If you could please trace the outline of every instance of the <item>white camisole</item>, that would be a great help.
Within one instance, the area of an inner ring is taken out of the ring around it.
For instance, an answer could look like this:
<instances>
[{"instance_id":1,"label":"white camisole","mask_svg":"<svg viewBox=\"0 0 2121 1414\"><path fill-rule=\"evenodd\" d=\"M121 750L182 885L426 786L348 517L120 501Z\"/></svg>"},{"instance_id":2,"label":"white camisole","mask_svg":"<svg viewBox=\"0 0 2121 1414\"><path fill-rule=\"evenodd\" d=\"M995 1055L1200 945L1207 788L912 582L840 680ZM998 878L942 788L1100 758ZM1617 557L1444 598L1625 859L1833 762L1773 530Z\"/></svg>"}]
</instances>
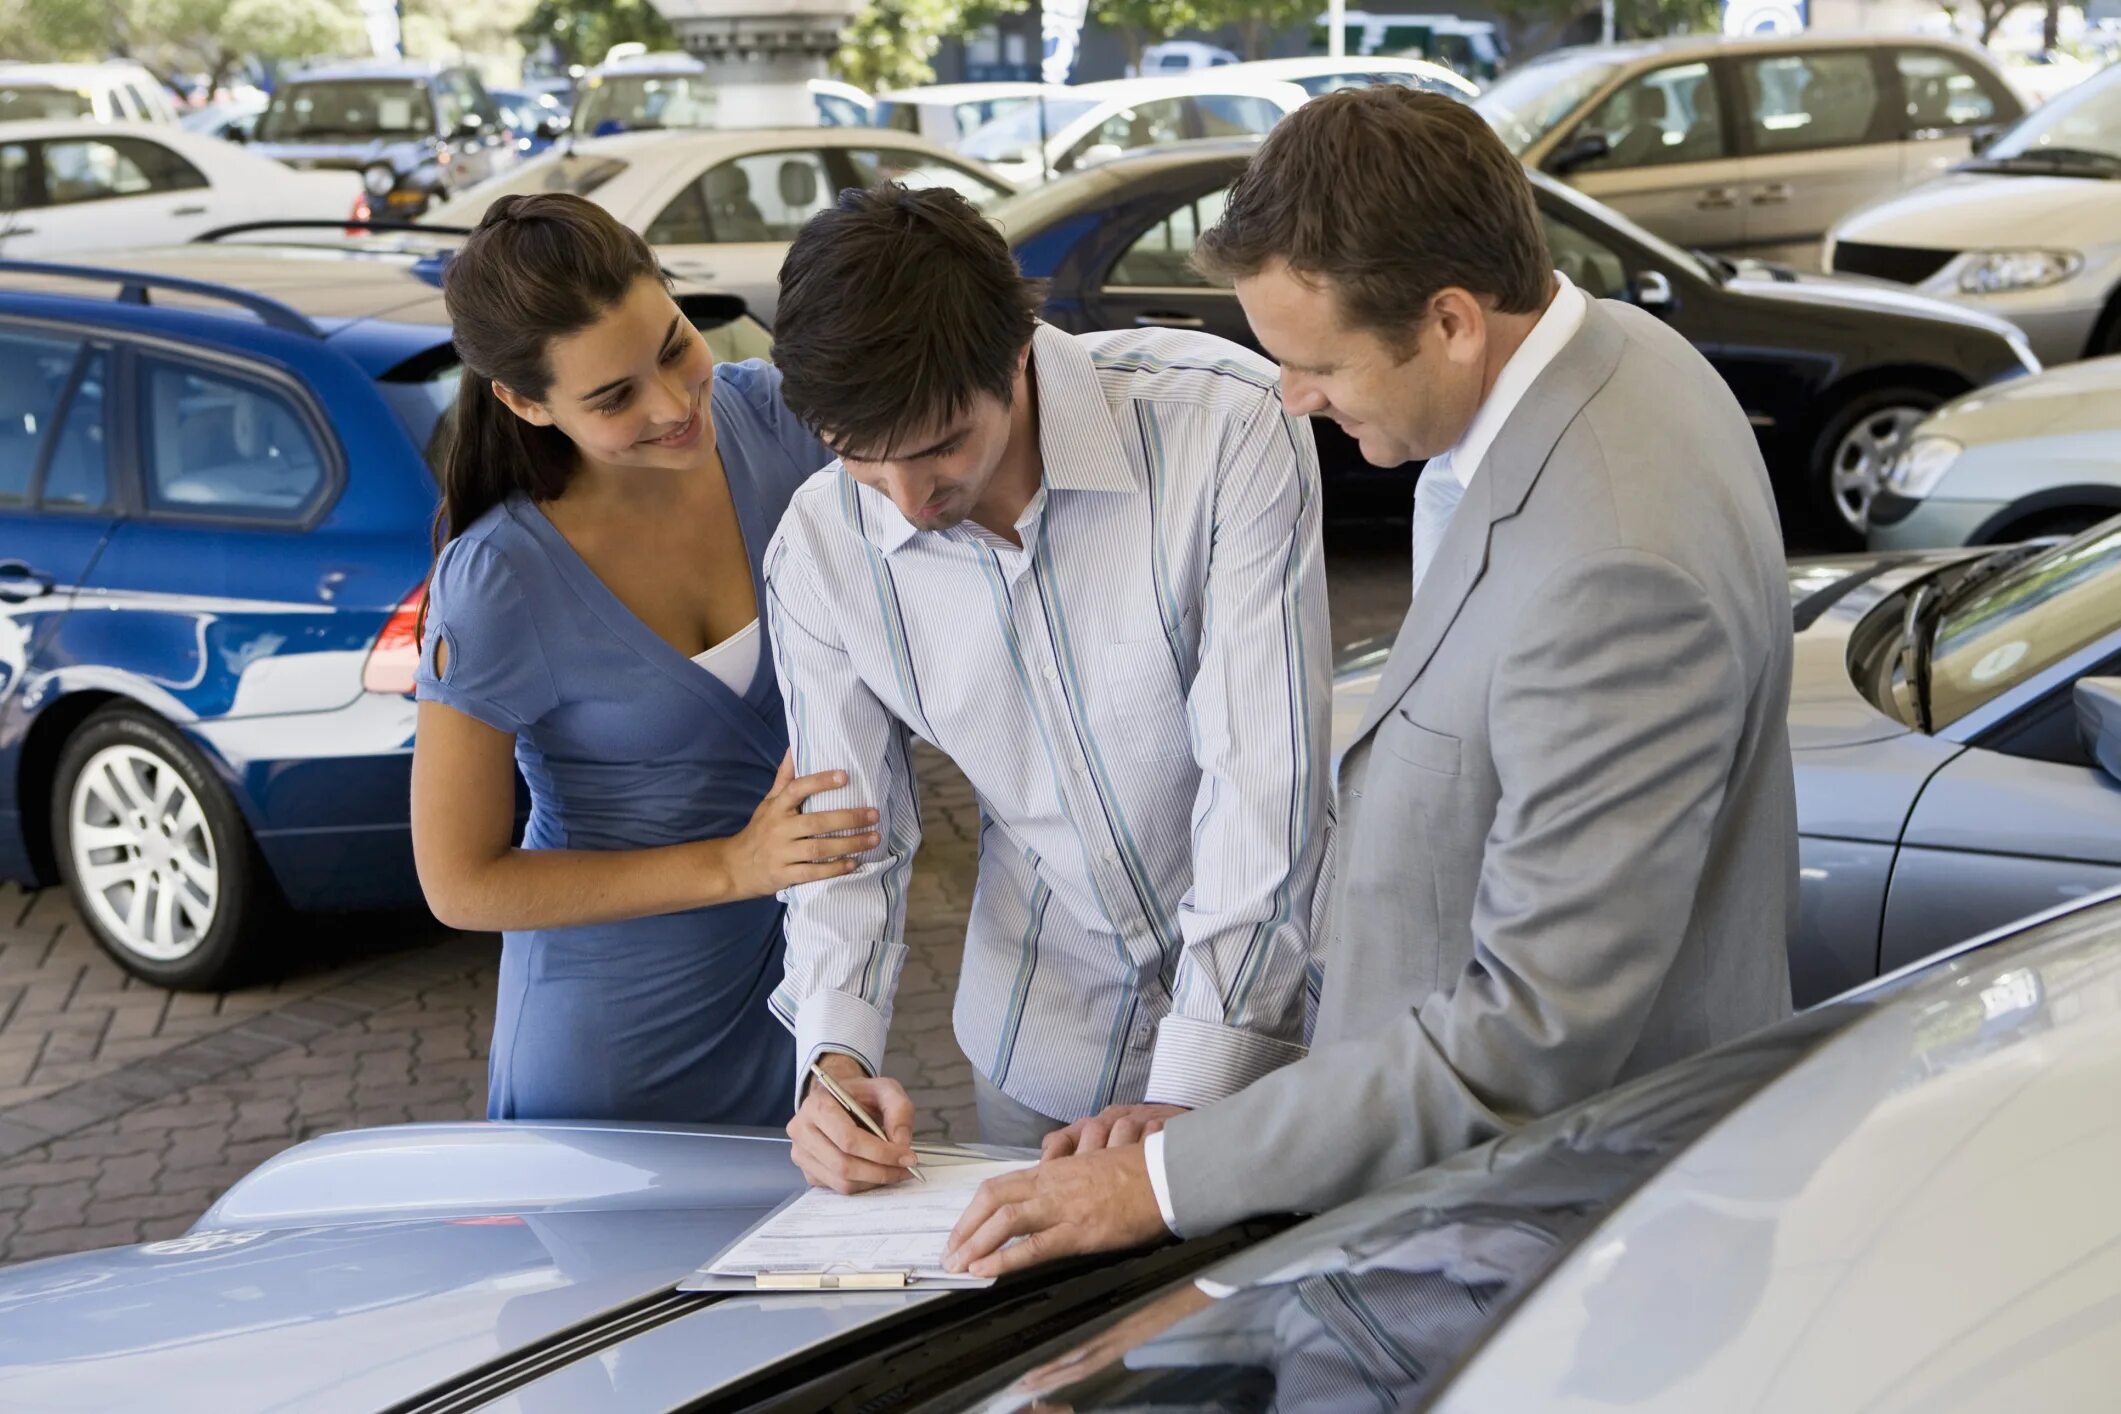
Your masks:
<instances>
[{"instance_id":1,"label":"white camisole","mask_svg":"<svg viewBox=\"0 0 2121 1414\"><path fill-rule=\"evenodd\" d=\"M757 675L761 656L759 622L755 619L742 629L698 655L692 660L718 679L740 698L748 693Z\"/></svg>"}]
</instances>

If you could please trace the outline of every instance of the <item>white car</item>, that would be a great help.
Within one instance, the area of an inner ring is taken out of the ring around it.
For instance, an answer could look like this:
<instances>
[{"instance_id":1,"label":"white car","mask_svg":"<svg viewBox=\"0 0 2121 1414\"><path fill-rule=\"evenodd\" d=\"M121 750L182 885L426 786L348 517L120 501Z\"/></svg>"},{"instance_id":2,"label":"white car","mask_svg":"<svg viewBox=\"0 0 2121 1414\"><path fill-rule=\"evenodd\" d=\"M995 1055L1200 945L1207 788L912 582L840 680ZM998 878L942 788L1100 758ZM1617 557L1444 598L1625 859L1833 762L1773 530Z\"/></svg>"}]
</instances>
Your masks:
<instances>
[{"instance_id":1,"label":"white car","mask_svg":"<svg viewBox=\"0 0 2121 1414\"><path fill-rule=\"evenodd\" d=\"M1891 280L2004 317L2022 328L2044 364L2121 353L2121 65L2039 106L1953 171L1846 217L1831 231L1824 254L1827 269Z\"/></svg>"},{"instance_id":2,"label":"white car","mask_svg":"<svg viewBox=\"0 0 2121 1414\"><path fill-rule=\"evenodd\" d=\"M959 153L982 161L1016 184L1028 184L1102 162L1123 152L1186 140L1263 134L1311 96L1296 83L1238 76L1228 66L1186 78L1121 80L1073 86L995 119L958 145Z\"/></svg>"},{"instance_id":3,"label":"white car","mask_svg":"<svg viewBox=\"0 0 2121 1414\"><path fill-rule=\"evenodd\" d=\"M1344 88L1361 88L1390 85L1428 90L1467 100L1478 95L1478 84L1441 64L1422 59L1375 55L1334 58L1319 56L1298 57L1247 62L1233 67L1228 73L1241 76L1295 83L1313 97Z\"/></svg>"},{"instance_id":4,"label":"white car","mask_svg":"<svg viewBox=\"0 0 2121 1414\"><path fill-rule=\"evenodd\" d=\"M1228 49L1198 41L1174 40L1151 45L1142 51L1138 72L1141 77L1172 76L1202 69L1232 65L1239 61L1239 56Z\"/></svg>"},{"instance_id":5,"label":"white car","mask_svg":"<svg viewBox=\"0 0 2121 1414\"><path fill-rule=\"evenodd\" d=\"M678 128L696 129L731 128L775 120L758 107L761 101L780 102L775 84L761 84L749 93L730 93L708 81L705 64L688 53L643 51L639 46L615 46L604 62L589 71L577 86L570 125L582 137L608 136L623 132ZM875 101L858 87L832 80L811 79L806 86L810 101L807 110L780 112L777 121L813 117L820 126L868 126Z\"/></svg>"},{"instance_id":6,"label":"white car","mask_svg":"<svg viewBox=\"0 0 2121 1414\"><path fill-rule=\"evenodd\" d=\"M361 186L359 173L335 171L299 172L211 136L188 132L174 124L74 122L0 123L0 182L19 194L0 218L0 257L66 259L88 250L183 242L214 228L256 219L337 220L348 216Z\"/></svg>"},{"instance_id":7,"label":"white car","mask_svg":"<svg viewBox=\"0 0 2121 1414\"><path fill-rule=\"evenodd\" d=\"M951 147L984 125L1045 95L1066 96L1066 88L1025 81L930 85L882 92L877 95L874 122L877 127L915 133Z\"/></svg>"},{"instance_id":8,"label":"white car","mask_svg":"<svg viewBox=\"0 0 2121 1414\"><path fill-rule=\"evenodd\" d=\"M168 92L142 65L127 60L100 63L64 64L0 63L0 123L21 121L87 119L99 122L139 122L175 124L178 116Z\"/></svg>"},{"instance_id":9,"label":"white car","mask_svg":"<svg viewBox=\"0 0 2121 1414\"><path fill-rule=\"evenodd\" d=\"M951 186L983 209L1011 192L1009 182L916 135L870 128L826 127L746 130L656 131L583 139L528 160L501 178L482 184L431 210L422 221L451 227L474 227L492 202L507 194L570 191L597 202L655 245L666 266L677 275L742 296L753 316L770 324L777 302L779 268L789 243L806 220L831 206L839 190L892 180L916 187Z\"/></svg>"}]
</instances>

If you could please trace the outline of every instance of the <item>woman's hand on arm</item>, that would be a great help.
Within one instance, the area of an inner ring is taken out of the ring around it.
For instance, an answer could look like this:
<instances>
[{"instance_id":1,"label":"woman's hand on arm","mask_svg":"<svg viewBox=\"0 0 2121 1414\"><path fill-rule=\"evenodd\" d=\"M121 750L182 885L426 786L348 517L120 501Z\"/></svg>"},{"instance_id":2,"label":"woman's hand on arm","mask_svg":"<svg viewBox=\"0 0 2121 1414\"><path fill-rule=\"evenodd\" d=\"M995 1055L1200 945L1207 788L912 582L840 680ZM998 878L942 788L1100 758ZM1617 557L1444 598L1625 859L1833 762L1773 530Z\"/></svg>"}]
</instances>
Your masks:
<instances>
[{"instance_id":1,"label":"woman's hand on arm","mask_svg":"<svg viewBox=\"0 0 2121 1414\"><path fill-rule=\"evenodd\" d=\"M524 850L513 847L515 812L514 737L437 702L421 702L414 753L412 799L413 842L419 874L430 909L448 926L478 930L514 930L576 926L658 915L771 894L791 885L834 877L857 867L853 857L876 846L875 811L867 808L802 814L803 801L845 783L839 772L795 779L787 759L747 828L730 838L627 851Z\"/></svg>"}]
</instances>

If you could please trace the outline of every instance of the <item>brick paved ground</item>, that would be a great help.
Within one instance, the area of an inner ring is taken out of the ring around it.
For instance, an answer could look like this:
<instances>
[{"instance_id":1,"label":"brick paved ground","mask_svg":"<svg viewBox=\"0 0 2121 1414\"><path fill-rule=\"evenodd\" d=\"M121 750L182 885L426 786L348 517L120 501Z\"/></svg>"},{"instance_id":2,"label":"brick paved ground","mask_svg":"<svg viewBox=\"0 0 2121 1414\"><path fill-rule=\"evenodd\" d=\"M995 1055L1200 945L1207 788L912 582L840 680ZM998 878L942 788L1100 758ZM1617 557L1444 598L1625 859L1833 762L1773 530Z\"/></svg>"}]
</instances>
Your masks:
<instances>
[{"instance_id":1,"label":"brick paved ground","mask_svg":"<svg viewBox=\"0 0 2121 1414\"><path fill-rule=\"evenodd\" d=\"M300 921L288 943L300 959L279 981L217 996L167 993L132 980L98 951L59 890L29 893L0 884L0 1263L181 1233L233 1181L279 1150L318 1134L358 1126L481 1116L498 939L448 933L420 915ZM922 761L925 836L909 900L909 955L896 1007L887 1071L904 1082L922 1115L924 1134L973 1138L969 1064L956 1048L949 1022L979 826L970 790L947 762L931 755ZM1336 642L1396 629L1407 598L1404 527L1363 535L1340 531L1332 566Z\"/></svg>"}]
</instances>

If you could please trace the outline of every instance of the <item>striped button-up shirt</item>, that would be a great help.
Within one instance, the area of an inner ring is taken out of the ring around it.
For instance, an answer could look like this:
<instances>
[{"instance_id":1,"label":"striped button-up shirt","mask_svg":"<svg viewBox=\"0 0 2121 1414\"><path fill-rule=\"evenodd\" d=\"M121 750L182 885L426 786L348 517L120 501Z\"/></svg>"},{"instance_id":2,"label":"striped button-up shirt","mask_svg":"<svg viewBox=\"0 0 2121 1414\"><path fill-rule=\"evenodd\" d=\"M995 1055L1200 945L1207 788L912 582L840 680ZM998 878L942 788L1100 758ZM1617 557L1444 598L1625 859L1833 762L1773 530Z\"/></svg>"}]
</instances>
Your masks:
<instances>
[{"instance_id":1,"label":"striped button-up shirt","mask_svg":"<svg viewBox=\"0 0 2121 1414\"><path fill-rule=\"evenodd\" d=\"M831 466L800 488L766 557L768 614L799 772L846 769L849 787L815 799L814 808L875 804L883 841L850 875L788 891L786 976L771 1005L797 1037L798 1076L821 1050L842 1050L880 1071L903 947L907 879L921 831L910 744L916 736L952 757L977 792L981 814L978 875L953 1022L969 1060L1013 1100L1066 1121L1118 1102L1208 1103L1301 1054L1316 981L1310 928L1328 793L1329 647L1315 450L1307 423L1283 415L1271 364L1212 336L1162 330L1074 337L1039 325L1031 352L1044 483L1016 525L1022 548L968 521L943 532L917 532L884 496Z\"/></svg>"}]
</instances>

